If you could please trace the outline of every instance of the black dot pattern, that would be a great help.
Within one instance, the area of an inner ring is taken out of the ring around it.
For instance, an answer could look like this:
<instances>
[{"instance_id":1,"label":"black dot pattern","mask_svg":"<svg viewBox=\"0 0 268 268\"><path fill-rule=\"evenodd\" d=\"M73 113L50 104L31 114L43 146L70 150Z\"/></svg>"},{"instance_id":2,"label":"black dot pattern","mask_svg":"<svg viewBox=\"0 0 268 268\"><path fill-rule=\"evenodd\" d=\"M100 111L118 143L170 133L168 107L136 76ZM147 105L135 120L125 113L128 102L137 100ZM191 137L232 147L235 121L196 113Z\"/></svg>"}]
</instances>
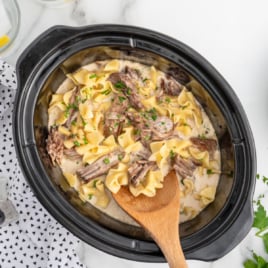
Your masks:
<instances>
[{"instance_id":1,"label":"black dot pattern","mask_svg":"<svg viewBox=\"0 0 268 268\"><path fill-rule=\"evenodd\" d=\"M9 178L8 185L8 197L13 203L19 215L18 221L10 223L8 226L0 227L0 268L22 268L26 267L31 268L36 268L53 267L51 268L64 267L75 268L80 267L87 268L80 261L75 251L80 241L56 221L37 200L24 178L22 174L16 158L12 134L12 114L15 91L17 83L14 69L6 63L0 60L0 176L5 176Z\"/></svg>"}]
</instances>

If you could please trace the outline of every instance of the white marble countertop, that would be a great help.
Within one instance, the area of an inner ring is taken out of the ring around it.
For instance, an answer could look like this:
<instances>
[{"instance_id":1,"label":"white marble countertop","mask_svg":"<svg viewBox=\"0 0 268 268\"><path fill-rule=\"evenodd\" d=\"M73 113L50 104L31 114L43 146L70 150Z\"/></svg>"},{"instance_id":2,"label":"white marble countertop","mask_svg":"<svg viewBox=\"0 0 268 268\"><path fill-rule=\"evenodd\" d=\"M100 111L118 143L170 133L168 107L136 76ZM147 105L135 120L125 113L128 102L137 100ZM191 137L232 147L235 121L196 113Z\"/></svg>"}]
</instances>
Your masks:
<instances>
[{"instance_id":1,"label":"white marble countertop","mask_svg":"<svg viewBox=\"0 0 268 268\"><path fill-rule=\"evenodd\" d=\"M21 25L19 35L11 47L2 57L11 64L15 64L18 57L23 50L33 39L50 26L61 24L77 26L100 23L113 23L134 25L149 28L169 35L189 45L201 54L214 65L230 84L240 99L248 116L255 139L258 159L258 174L268 175L268 141L267 137L268 129L268 76L266 72L268 68L268 18L267 14L268 4L266 0L253 1L245 0L227 0L223 1L205 0L201 1L187 0L168 0L164 1L148 0L91 0L71 1L60 8L52 8L46 7L33 0L19 0L21 15ZM243 267L242 262L251 255L251 249L265 256L261 240L255 237L252 230L242 243L221 259L211 263L189 260L188 263L191 268L209 268ZM89 268L105 267L130 268L148 268L167 267L167 264L152 264L132 262L111 256L82 243L78 250L82 260ZM259 180L256 186L255 196L268 191L268 186L265 190Z\"/></svg>"}]
</instances>

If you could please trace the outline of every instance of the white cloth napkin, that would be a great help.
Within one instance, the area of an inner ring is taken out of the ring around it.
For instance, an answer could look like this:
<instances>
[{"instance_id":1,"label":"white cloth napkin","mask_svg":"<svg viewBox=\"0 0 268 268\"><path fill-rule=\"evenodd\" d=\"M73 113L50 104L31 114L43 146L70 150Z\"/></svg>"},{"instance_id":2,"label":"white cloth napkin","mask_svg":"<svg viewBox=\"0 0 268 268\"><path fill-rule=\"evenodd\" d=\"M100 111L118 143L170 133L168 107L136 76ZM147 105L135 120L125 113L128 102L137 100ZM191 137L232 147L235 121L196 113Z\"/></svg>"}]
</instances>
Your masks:
<instances>
[{"instance_id":1,"label":"white cloth napkin","mask_svg":"<svg viewBox=\"0 0 268 268\"><path fill-rule=\"evenodd\" d=\"M17 85L15 72L13 67L0 60L0 176L6 176L9 178L8 183L8 199L12 201L19 215L19 220L8 225L0 228L0 268L40 268L58 268L62 267L75 268L81 267L86 268L80 261L75 251L79 243L79 239L75 237L55 220L38 201L32 192L21 172L16 156L14 146L12 134L12 114L14 97Z\"/></svg>"}]
</instances>

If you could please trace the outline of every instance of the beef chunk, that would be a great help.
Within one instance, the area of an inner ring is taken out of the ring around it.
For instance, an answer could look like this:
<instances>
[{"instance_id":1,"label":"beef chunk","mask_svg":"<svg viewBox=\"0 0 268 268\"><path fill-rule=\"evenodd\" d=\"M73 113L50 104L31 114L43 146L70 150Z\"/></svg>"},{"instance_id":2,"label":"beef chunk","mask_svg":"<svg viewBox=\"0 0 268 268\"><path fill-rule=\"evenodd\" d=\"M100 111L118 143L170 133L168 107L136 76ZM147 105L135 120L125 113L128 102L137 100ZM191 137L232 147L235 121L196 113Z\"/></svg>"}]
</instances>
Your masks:
<instances>
[{"instance_id":1,"label":"beef chunk","mask_svg":"<svg viewBox=\"0 0 268 268\"><path fill-rule=\"evenodd\" d=\"M124 156L124 151L123 153L120 149L110 153L100 158L93 163L78 170L77 171L77 175L85 181L87 182L99 176L103 175L109 171L109 169L115 166L119 163L119 158Z\"/></svg>"},{"instance_id":2,"label":"beef chunk","mask_svg":"<svg viewBox=\"0 0 268 268\"><path fill-rule=\"evenodd\" d=\"M190 139L194 146L198 148L201 151L207 151L211 154L213 154L217 148L217 141L214 139L201 138L195 137L190 138Z\"/></svg>"},{"instance_id":3,"label":"beef chunk","mask_svg":"<svg viewBox=\"0 0 268 268\"><path fill-rule=\"evenodd\" d=\"M63 154L64 146L63 141L63 137L59 132L57 127L51 127L47 140L47 142L46 149L54 166L57 164L61 164L61 162Z\"/></svg>"},{"instance_id":4,"label":"beef chunk","mask_svg":"<svg viewBox=\"0 0 268 268\"><path fill-rule=\"evenodd\" d=\"M160 82L160 87L164 92L166 94L172 96L178 96L182 90L182 88L183 86L173 78L171 77L164 79L162 78Z\"/></svg>"},{"instance_id":5,"label":"beef chunk","mask_svg":"<svg viewBox=\"0 0 268 268\"><path fill-rule=\"evenodd\" d=\"M197 163L191 159L185 159L181 157L177 154L173 160L173 166L176 172L183 178L187 177L188 176L192 176L194 171L196 168L197 167Z\"/></svg>"},{"instance_id":6,"label":"beef chunk","mask_svg":"<svg viewBox=\"0 0 268 268\"><path fill-rule=\"evenodd\" d=\"M132 106L137 109L141 109L143 108L143 104L141 102L140 95L139 95L132 77L133 76L128 73L118 72L111 74L108 79L115 87L116 88L122 91L123 93L128 99L131 105Z\"/></svg>"},{"instance_id":7,"label":"beef chunk","mask_svg":"<svg viewBox=\"0 0 268 268\"><path fill-rule=\"evenodd\" d=\"M138 186L145 178L145 177L149 170L150 170L156 166L156 163L152 161L142 160L134 162L128 169L129 179L130 183L134 186Z\"/></svg>"}]
</instances>

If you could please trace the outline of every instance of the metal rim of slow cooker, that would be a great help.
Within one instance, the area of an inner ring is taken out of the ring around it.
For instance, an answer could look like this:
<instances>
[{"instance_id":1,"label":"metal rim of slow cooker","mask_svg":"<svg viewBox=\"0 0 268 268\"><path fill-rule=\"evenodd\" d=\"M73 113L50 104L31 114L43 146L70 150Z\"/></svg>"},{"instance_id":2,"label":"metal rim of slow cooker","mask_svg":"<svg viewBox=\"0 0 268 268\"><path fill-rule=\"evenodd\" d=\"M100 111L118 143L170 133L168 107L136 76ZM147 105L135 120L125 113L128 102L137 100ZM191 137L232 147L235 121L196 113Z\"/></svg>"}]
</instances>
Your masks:
<instances>
[{"instance_id":1,"label":"metal rim of slow cooker","mask_svg":"<svg viewBox=\"0 0 268 268\"><path fill-rule=\"evenodd\" d=\"M243 175L251 178L246 185L239 185L245 190L246 198L238 194L240 202L239 206L232 204L233 210L237 211L230 214L235 218L225 220L221 218L226 207L220 212L219 218L209 224L211 227L213 223L220 226L217 233L213 232L201 243L196 243L196 249L202 248L222 235L239 216L241 210L243 210L246 204L251 207L248 203L251 199L254 186L252 178L255 173L255 152L253 138L244 112L236 96L230 87L211 65L198 54L182 43L164 35L152 31L134 27L114 25L97 25L76 29L59 26L52 28L40 36L22 55L17 64L17 71L20 76L23 62L33 47L44 38L54 31L62 31L66 30L76 34L65 38L55 46L50 47L46 54L43 54L25 81L25 85L19 80L23 91L17 93L13 124L19 127L14 128L15 143L19 160L25 175L40 201L51 213L55 218L80 238L98 248L122 258L122 251L125 258L142 261L150 261L159 262L164 261L163 255L152 254L152 248L158 252L157 246L151 246L151 242L140 241L114 234L92 223L90 235L86 238L84 232L76 226L74 214L68 216L69 220L66 224L66 214L70 208L66 203L64 208L57 198L53 201L52 193L57 194L51 184L44 185L44 181L35 181L36 170L32 169L32 163L42 169L35 146L33 132L29 135L21 123L29 116L33 116L33 108L38 93L29 90L34 86L39 90L47 77L59 63L85 47L103 45L113 45L113 41L118 45L124 45L129 46L129 38L135 41L135 46L147 50L153 49L145 45L157 43L164 50L171 50L179 54L178 61L183 67L204 83L219 104L226 106L224 111L232 123L233 145L239 147L242 143L246 161ZM186 257L208 260L214 258L193 254L194 248L185 246ZM43 193L40 187L47 187L51 192ZM194 235L200 238L204 228ZM92 42L95 37L99 38L98 44ZM45 64L50 66L42 75ZM25 105L24 101L29 101L30 107ZM159 55L174 61L165 55ZM217 87L222 90L219 95ZM222 220L226 225L223 229ZM236 167L236 173L241 172ZM57 204L57 209L52 205ZM114 36L120 39L114 40ZM75 42L80 41L78 46ZM193 239L192 236L186 239ZM185 239L183 244L187 244ZM29 119L27 124L31 123Z\"/></svg>"}]
</instances>

